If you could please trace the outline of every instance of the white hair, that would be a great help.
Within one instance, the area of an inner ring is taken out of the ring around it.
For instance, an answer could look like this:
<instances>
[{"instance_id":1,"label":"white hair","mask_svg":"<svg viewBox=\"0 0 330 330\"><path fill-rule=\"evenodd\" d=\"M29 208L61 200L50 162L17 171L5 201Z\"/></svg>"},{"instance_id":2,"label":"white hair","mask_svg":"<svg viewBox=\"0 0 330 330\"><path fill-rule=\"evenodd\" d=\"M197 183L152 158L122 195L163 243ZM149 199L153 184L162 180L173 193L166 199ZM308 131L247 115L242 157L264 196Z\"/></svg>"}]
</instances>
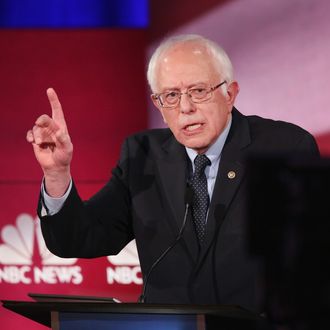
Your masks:
<instances>
[{"instance_id":1,"label":"white hair","mask_svg":"<svg viewBox=\"0 0 330 330\"><path fill-rule=\"evenodd\" d=\"M185 34L171 37L163 41L157 48L152 55L149 61L147 72L147 79L152 92L156 92L157 85L156 78L156 69L159 60L162 55L167 51L176 46L180 44L184 44L190 42L195 42L205 47L207 52L213 57L215 66L220 76L229 83L233 81L233 69L232 64L228 56L224 50L220 46L214 42L202 36L194 34Z\"/></svg>"}]
</instances>

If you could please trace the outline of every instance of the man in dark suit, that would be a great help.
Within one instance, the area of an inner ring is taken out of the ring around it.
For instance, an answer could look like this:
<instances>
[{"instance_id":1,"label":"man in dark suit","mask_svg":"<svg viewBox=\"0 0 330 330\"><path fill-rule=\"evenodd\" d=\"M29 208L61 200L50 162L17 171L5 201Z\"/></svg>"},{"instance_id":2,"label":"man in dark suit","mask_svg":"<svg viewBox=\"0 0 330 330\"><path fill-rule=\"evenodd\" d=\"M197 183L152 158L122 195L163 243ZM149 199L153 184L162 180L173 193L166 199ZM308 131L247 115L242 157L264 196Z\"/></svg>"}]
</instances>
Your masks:
<instances>
[{"instance_id":1,"label":"man in dark suit","mask_svg":"<svg viewBox=\"0 0 330 330\"><path fill-rule=\"evenodd\" d=\"M116 254L132 239L136 240L142 271L145 276L157 259L177 238L185 213L185 193L187 185L192 185L194 196L182 237L150 274L145 301L155 303L237 304L252 311L259 311L258 300L258 266L248 254L246 228L247 224L245 162L251 154L281 154L318 156L318 149L314 139L310 134L293 124L263 119L256 116L244 116L234 108L234 102L239 90L238 84L233 78L232 66L227 55L217 44L199 36L189 35L167 39L154 53L149 64L148 79L152 92L152 99L170 129L150 130L128 137L123 145L121 157L107 185L87 202L81 200L71 178L70 163L72 156L72 146L61 107L54 90L48 89L48 95L53 112L51 117L43 115L37 119L36 124L27 134L27 140L33 144L35 154L44 172L44 182L39 207L43 234L48 248L54 253L62 257L93 257ZM204 155L208 157L200 175L203 180L195 184L196 155ZM199 190L206 183L206 209L203 216L198 211Z\"/></svg>"}]
</instances>

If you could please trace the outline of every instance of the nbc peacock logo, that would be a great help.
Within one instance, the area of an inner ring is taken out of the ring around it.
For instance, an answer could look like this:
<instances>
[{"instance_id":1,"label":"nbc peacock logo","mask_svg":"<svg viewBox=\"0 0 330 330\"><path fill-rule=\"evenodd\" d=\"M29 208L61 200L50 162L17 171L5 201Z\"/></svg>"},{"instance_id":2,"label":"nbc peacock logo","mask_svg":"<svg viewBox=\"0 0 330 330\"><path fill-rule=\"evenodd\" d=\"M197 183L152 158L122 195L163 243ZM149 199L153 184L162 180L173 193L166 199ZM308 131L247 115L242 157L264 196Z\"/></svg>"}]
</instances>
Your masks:
<instances>
[{"instance_id":1,"label":"nbc peacock logo","mask_svg":"<svg viewBox=\"0 0 330 330\"><path fill-rule=\"evenodd\" d=\"M112 256L108 256L107 259L113 265L106 268L107 284L113 284L114 282L125 285L135 284L140 285L143 283L142 278L141 269L139 264L139 260L135 240L132 240L118 255Z\"/></svg>"},{"instance_id":2,"label":"nbc peacock logo","mask_svg":"<svg viewBox=\"0 0 330 330\"><path fill-rule=\"evenodd\" d=\"M30 284L34 283L59 284L59 283L66 284L78 284L82 283L83 279L81 272L81 267L75 265L77 258L68 259L60 258L51 253L47 248L41 233L40 222L38 218L34 219L31 215L24 213L17 216L15 225L8 224L1 229L0 254L0 283L19 284L17 283Z\"/></svg>"}]
</instances>

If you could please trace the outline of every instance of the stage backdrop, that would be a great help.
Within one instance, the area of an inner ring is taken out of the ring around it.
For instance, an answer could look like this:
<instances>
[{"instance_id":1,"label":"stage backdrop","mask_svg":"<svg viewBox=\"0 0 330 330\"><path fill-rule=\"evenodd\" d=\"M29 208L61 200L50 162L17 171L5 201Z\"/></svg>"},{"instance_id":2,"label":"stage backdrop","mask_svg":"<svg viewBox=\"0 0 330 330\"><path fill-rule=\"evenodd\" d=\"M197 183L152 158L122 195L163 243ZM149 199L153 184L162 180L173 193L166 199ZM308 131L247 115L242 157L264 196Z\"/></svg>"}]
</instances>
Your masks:
<instances>
[{"instance_id":1,"label":"stage backdrop","mask_svg":"<svg viewBox=\"0 0 330 330\"><path fill-rule=\"evenodd\" d=\"M110 176L118 158L122 141L127 135L146 128L147 120L145 80L144 76L146 39L144 30L32 30L0 30L0 73L0 107L1 111L0 130L0 148L1 152L0 173L0 299L27 299L28 292L106 296L115 297L123 301L136 301L140 291L142 279L134 244L128 247L119 257L106 257L90 260L57 258L48 251L41 236L36 209L42 173L34 157L32 147L25 141L26 131L33 126L35 119L43 113L51 114L45 90L50 86L56 89L61 101L74 145L72 173L83 198L87 198L102 186ZM1 329L44 329L46 328L6 310L0 307Z\"/></svg>"},{"instance_id":2,"label":"stage backdrop","mask_svg":"<svg viewBox=\"0 0 330 330\"><path fill-rule=\"evenodd\" d=\"M330 84L330 42L330 22L329 18L330 4L329 0L276 0L224 0L220 1L210 0L194 3L192 9L188 0L182 0L190 10L178 5L176 0L154 0L151 7L153 11L159 15L174 8L171 12L171 20L166 22L163 15L162 21L166 28L159 27L152 30L154 39L149 48L149 54L165 35L188 33L201 34L216 41L226 49L233 61L236 78L241 86L236 105L243 114L255 114L265 117L293 122L308 130L315 135L323 154L330 155L330 114L329 110L330 98L329 88ZM150 104L150 126L157 127L164 125L153 107ZM171 26L171 22L175 23L175 27ZM156 23L156 16L152 22Z\"/></svg>"},{"instance_id":3,"label":"stage backdrop","mask_svg":"<svg viewBox=\"0 0 330 330\"><path fill-rule=\"evenodd\" d=\"M111 31L94 30L72 31L58 30L0 30L0 107L1 111L0 128L1 139L0 186L0 297L6 299L25 299L28 292L80 294L114 296L125 301L135 300L140 289L141 278L134 249L127 249L124 258L101 258L94 260L71 260L57 259L45 250L40 234L35 210L42 174L33 156L31 147L25 142L25 134L37 116L50 110L44 90L51 85L56 89L61 99L75 147L73 169L75 179L83 196L87 198L107 180L118 156L120 145L124 136L147 126L145 107L144 48L147 44L144 31L121 30ZM330 9L328 0L280 0L276 1L254 0L207 0L199 2L168 0L152 0L150 4L152 21L149 35L154 39L148 46L149 54L163 36L175 33L199 33L214 39L224 46L232 58L241 87L237 102L240 111L246 114L253 113L272 118L288 120L298 124L315 134L323 154L330 154L329 112L327 108L330 102L329 85L330 28L328 14ZM1 327L8 329L43 329L45 328L1 308L0 313ZM16 1L11 17L16 19L20 13L27 22L34 11L25 11ZM150 106L149 127L164 126L157 111ZM7 17L4 13L15 0L3 0L0 4L0 21ZM71 12L66 10L66 15L59 15L61 22L55 20L54 26L59 27ZM59 5L70 1L51 1L54 10L59 14ZM86 4L96 1L73 1L90 10ZM99 10L97 16L112 15L108 10ZM41 15L42 23L36 26L45 27L48 19ZM125 19L128 11L123 10ZM79 21L83 26L87 21Z\"/></svg>"}]
</instances>

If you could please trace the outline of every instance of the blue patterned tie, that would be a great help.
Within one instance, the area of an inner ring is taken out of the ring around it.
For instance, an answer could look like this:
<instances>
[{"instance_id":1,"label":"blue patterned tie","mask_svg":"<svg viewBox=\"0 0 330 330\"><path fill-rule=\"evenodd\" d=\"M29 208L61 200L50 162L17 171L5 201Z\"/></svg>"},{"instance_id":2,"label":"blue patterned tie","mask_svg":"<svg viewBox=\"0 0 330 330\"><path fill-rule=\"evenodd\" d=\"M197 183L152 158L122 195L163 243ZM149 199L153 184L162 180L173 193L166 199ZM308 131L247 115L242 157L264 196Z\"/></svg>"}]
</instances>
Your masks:
<instances>
[{"instance_id":1,"label":"blue patterned tie","mask_svg":"<svg viewBox=\"0 0 330 330\"><path fill-rule=\"evenodd\" d=\"M205 167L211 165L210 160L204 155L197 155L194 161L195 167L195 171L191 183L191 187L194 193L192 209L193 220L194 220L197 236L199 240L200 244L202 244L204 239L205 233L206 217L209 204L209 198L208 194L207 181L205 173Z\"/></svg>"}]
</instances>

